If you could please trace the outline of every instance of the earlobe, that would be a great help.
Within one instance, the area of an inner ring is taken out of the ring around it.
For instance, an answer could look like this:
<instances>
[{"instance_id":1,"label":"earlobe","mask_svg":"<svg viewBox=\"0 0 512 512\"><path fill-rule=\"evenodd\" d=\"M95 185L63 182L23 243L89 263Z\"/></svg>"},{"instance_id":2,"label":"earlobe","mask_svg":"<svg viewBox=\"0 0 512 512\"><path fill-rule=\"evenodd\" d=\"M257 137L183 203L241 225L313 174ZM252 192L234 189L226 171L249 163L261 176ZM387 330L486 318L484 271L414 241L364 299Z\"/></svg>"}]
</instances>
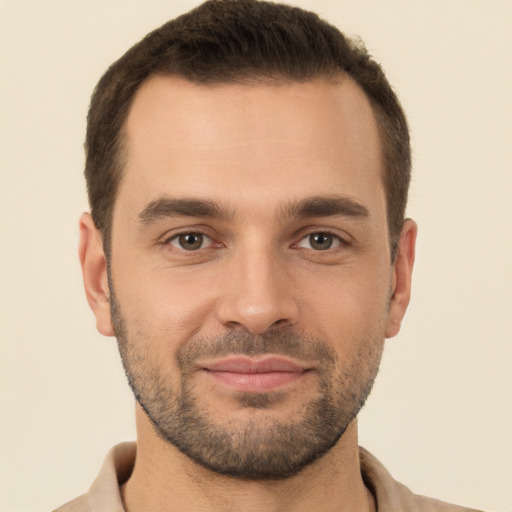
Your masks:
<instances>
[{"instance_id":1,"label":"earlobe","mask_svg":"<svg viewBox=\"0 0 512 512\"><path fill-rule=\"evenodd\" d=\"M115 335L111 319L109 299L109 290L107 272L107 263L103 248L102 238L90 214L85 212L80 219L79 257L82 270L84 286L88 302L96 318L96 323L98 331L105 336L113 336Z\"/></svg>"},{"instance_id":2,"label":"earlobe","mask_svg":"<svg viewBox=\"0 0 512 512\"><path fill-rule=\"evenodd\" d=\"M402 320L409 304L411 293L411 283L412 273L415 257L415 248L417 232L417 225L413 220L407 219L404 224L398 244L396 257L393 266L393 273L392 294L390 304L386 334L387 338L393 337L399 332Z\"/></svg>"}]
</instances>

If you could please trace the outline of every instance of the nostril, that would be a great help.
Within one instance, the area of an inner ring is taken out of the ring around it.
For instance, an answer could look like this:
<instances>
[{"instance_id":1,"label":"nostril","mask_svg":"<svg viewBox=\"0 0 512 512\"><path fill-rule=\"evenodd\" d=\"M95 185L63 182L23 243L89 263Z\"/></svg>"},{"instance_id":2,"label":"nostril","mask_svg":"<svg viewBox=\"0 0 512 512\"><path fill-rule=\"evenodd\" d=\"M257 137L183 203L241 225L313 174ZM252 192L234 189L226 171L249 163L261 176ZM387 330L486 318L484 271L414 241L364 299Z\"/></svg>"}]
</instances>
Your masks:
<instances>
[{"instance_id":1,"label":"nostril","mask_svg":"<svg viewBox=\"0 0 512 512\"><path fill-rule=\"evenodd\" d=\"M286 325L290 323L290 321L286 319L282 318L284 319L280 319L274 322L270 327L281 327Z\"/></svg>"},{"instance_id":2,"label":"nostril","mask_svg":"<svg viewBox=\"0 0 512 512\"><path fill-rule=\"evenodd\" d=\"M289 326L293 323L291 319L283 318L272 322L271 320L262 318L258 319L251 318L253 319L245 319L245 321L236 321L232 320L224 323L226 327L234 331L240 331L249 332L255 335L259 335L270 330L283 328Z\"/></svg>"}]
</instances>

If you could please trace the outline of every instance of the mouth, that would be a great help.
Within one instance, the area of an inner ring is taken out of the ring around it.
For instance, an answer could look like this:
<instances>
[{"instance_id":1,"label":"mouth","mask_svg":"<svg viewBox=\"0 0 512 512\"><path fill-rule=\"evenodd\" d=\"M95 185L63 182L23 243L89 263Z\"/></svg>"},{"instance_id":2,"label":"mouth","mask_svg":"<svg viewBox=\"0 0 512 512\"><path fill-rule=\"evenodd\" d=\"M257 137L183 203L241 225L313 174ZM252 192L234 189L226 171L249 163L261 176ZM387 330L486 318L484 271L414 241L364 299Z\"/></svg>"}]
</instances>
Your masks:
<instances>
[{"instance_id":1,"label":"mouth","mask_svg":"<svg viewBox=\"0 0 512 512\"><path fill-rule=\"evenodd\" d=\"M303 379L313 368L298 363L289 359L278 356L268 356L258 359L242 356L233 356L212 361L201 365L201 369L208 377L221 384L240 392L256 393L269 392Z\"/></svg>"}]
</instances>

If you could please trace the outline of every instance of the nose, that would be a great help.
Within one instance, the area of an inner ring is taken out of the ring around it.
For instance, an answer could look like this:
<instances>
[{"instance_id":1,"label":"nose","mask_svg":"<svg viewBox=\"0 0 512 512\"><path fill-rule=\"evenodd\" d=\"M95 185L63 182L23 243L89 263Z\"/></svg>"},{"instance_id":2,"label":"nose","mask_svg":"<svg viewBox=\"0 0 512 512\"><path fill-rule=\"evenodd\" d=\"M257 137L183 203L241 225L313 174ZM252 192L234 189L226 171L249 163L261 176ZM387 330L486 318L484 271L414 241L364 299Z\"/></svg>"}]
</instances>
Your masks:
<instances>
[{"instance_id":1,"label":"nose","mask_svg":"<svg viewBox=\"0 0 512 512\"><path fill-rule=\"evenodd\" d=\"M219 322L230 329L242 329L256 335L261 334L270 329L280 327L291 326L297 323L299 312L298 304L293 295L294 283L286 269L285 262L280 262L279 257L270 251L250 251L234 256L230 264L229 272L218 303L217 313Z\"/></svg>"}]
</instances>

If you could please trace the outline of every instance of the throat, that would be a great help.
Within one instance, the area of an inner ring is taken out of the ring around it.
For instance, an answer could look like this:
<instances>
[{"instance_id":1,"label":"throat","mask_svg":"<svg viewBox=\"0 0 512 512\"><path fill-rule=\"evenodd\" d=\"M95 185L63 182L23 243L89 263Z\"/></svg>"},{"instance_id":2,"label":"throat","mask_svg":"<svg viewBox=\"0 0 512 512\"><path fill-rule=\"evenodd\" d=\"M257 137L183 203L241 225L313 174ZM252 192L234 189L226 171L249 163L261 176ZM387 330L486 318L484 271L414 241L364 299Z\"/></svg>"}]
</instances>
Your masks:
<instances>
[{"instance_id":1,"label":"throat","mask_svg":"<svg viewBox=\"0 0 512 512\"><path fill-rule=\"evenodd\" d=\"M304 512L314 510L320 512L334 512L375 511L375 501L370 491L365 486L360 473L356 428L354 424L350 426L334 448L294 476L278 480L261 480L237 478L218 474L195 462L172 445L156 435L153 426L144 417L138 418L137 425L139 438L136 463L131 477L121 488L121 495L126 512L194 512L198 510L208 510L212 512L262 512Z\"/></svg>"}]
</instances>

